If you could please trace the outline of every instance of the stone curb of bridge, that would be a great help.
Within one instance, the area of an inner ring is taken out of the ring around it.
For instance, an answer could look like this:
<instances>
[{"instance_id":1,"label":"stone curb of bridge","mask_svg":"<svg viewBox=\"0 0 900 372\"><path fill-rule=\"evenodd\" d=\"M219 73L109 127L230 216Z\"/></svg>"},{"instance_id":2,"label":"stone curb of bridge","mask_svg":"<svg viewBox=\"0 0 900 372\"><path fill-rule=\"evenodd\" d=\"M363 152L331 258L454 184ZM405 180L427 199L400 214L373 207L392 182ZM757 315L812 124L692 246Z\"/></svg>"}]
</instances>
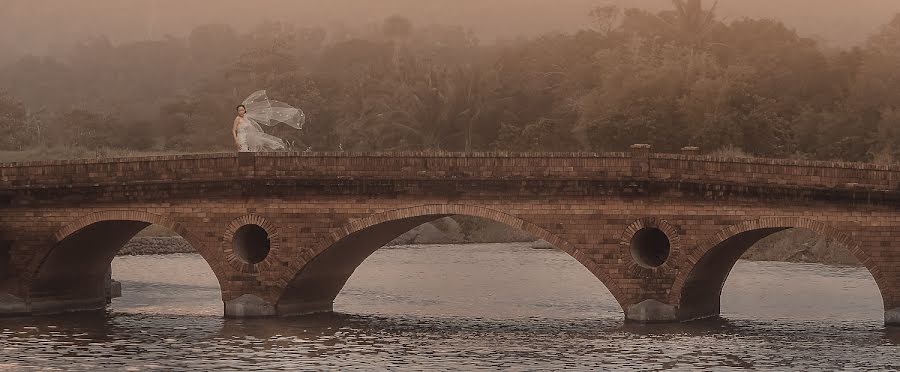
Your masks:
<instances>
[{"instance_id":1,"label":"stone curb of bridge","mask_svg":"<svg viewBox=\"0 0 900 372\"><path fill-rule=\"evenodd\" d=\"M225 302L224 311L226 317L233 318L272 317L277 315L276 309L274 305L253 294L245 294L237 298Z\"/></svg>"},{"instance_id":2,"label":"stone curb of bridge","mask_svg":"<svg viewBox=\"0 0 900 372\"><path fill-rule=\"evenodd\" d=\"M900 326L900 307L899 307L888 310L886 310L884 315L885 325L892 326Z\"/></svg>"},{"instance_id":3,"label":"stone curb of bridge","mask_svg":"<svg viewBox=\"0 0 900 372\"><path fill-rule=\"evenodd\" d=\"M641 323L665 323L677 321L677 310L675 306L658 301L654 299L648 299L639 303L631 305L626 308L626 321L631 321Z\"/></svg>"},{"instance_id":4,"label":"stone curb of bridge","mask_svg":"<svg viewBox=\"0 0 900 372\"><path fill-rule=\"evenodd\" d=\"M5 316L30 313L30 308L27 302L23 298L7 293L0 294L0 315Z\"/></svg>"}]
</instances>

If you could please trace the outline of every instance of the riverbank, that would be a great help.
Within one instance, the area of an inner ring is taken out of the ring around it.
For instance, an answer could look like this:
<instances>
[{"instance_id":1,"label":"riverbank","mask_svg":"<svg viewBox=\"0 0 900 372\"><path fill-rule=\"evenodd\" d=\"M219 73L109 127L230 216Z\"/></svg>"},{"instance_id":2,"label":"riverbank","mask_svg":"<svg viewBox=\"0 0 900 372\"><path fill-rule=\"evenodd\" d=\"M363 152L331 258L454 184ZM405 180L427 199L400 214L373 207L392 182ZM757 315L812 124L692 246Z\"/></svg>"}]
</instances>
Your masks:
<instances>
[{"instance_id":1,"label":"riverbank","mask_svg":"<svg viewBox=\"0 0 900 372\"><path fill-rule=\"evenodd\" d=\"M552 245L501 223L468 217L448 217L415 228L388 243L387 247L407 245L501 243L517 242L530 243L534 249L554 249ZM808 230L800 229L791 229L770 236L760 241L744 254L742 259L757 261L771 261L858 266L859 262L842 245ZM182 253L194 253L195 251L184 239L155 225L128 242L119 255L125 256L138 255L152 255Z\"/></svg>"},{"instance_id":2,"label":"riverbank","mask_svg":"<svg viewBox=\"0 0 900 372\"><path fill-rule=\"evenodd\" d=\"M136 237L127 243L119 253L119 256L163 255L165 254L188 253L196 253L195 249L184 239L177 236L171 237Z\"/></svg>"},{"instance_id":3,"label":"riverbank","mask_svg":"<svg viewBox=\"0 0 900 372\"><path fill-rule=\"evenodd\" d=\"M773 261L803 263L819 263L833 265L861 266L859 260L842 244L833 240L806 229L789 229L772 235L759 241L743 255L742 259L757 261Z\"/></svg>"}]
</instances>

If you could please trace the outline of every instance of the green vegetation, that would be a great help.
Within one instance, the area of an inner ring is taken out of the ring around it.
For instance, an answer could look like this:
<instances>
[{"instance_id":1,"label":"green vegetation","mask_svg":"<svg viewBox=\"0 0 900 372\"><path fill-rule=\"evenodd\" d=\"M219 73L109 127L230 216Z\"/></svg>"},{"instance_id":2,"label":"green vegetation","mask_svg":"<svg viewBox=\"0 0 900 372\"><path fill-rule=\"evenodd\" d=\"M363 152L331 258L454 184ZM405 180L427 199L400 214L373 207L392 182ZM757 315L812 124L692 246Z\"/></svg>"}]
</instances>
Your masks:
<instances>
[{"instance_id":1,"label":"green vegetation","mask_svg":"<svg viewBox=\"0 0 900 372\"><path fill-rule=\"evenodd\" d=\"M590 12L596 26L570 34L561 33L484 45L463 28L416 25L401 17L392 17L366 37L346 37L316 29L269 22L243 34L226 25L200 25L188 37L114 45L103 38L80 44L62 57L26 57L0 68L0 147L4 160L107 156L119 154L232 151L230 128L234 106L253 90L267 88L273 98L301 106L309 117L302 133L285 127L272 130L297 150L330 151L343 150L524 151L619 151L634 143L651 143L657 151L675 151L683 146L760 156L892 163L900 152L900 15L859 47L832 50L776 21L763 19L718 19L709 5L697 0L676 0L674 10L658 12L602 6Z\"/></svg>"}]
</instances>

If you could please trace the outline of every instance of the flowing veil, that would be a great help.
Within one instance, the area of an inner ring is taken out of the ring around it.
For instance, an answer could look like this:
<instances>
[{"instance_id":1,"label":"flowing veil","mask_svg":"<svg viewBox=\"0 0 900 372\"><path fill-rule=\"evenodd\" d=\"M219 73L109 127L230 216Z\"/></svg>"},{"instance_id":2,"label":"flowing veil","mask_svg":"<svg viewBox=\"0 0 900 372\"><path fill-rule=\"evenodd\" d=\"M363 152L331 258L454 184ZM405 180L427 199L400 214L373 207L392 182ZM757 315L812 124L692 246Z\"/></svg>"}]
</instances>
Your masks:
<instances>
[{"instance_id":1,"label":"flowing veil","mask_svg":"<svg viewBox=\"0 0 900 372\"><path fill-rule=\"evenodd\" d=\"M302 110L281 102L269 99L264 89L253 93L242 102L245 109L242 126L237 126L236 141L240 151L270 151L287 149L288 145L280 138L265 133L262 126L274 126L280 123L301 130L305 120L305 115Z\"/></svg>"},{"instance_id":2,"label":"flowing veil","mask_svg":"<svg viewBox=\"0 0 900 372\"><path fill-rule=\"evenodd\" d=\"M246 109L246 117L262 132L261 125L270 126L274 126L280 123L290 126L296 129L302 129L306 117L302 110L298 109L280 101L272 100L268 98L265 90L260 90L253 93L244 100L243 104Z\"/></svg>"}]
</instances>

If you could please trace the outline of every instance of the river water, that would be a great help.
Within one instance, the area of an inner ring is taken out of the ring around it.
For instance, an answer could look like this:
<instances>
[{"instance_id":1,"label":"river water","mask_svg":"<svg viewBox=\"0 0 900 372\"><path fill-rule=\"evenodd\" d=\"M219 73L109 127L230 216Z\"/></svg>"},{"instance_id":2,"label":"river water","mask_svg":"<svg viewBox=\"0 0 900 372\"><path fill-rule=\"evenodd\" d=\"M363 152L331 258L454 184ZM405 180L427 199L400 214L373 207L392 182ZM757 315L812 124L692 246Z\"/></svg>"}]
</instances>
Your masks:
<instances>
[{"instance_id":1,"label":"river water","mask_svg":"<svg viewBox=\"0 0 900 372\"><path fill-rule=\"evenodd\" d=\"M223 320L219 289L211 271L198 255L119 257L114 262L114 277L123 282L123 295L106 312L27 318L0 319L0 370L314 370L448 370L653 370L740 369L781 370L892 369L900 368L900 329L884 327L881 298L873 280L864 269L807 264L740 261L725 286L723 297L723 319L672 325L625 325L620 308L602 284L572 258L557 251L532 249L522 244L485 244L456 246L410 246L379 250L358 269L336 301L334 314L285 319Z\"/></svg>"}]
</instances>

